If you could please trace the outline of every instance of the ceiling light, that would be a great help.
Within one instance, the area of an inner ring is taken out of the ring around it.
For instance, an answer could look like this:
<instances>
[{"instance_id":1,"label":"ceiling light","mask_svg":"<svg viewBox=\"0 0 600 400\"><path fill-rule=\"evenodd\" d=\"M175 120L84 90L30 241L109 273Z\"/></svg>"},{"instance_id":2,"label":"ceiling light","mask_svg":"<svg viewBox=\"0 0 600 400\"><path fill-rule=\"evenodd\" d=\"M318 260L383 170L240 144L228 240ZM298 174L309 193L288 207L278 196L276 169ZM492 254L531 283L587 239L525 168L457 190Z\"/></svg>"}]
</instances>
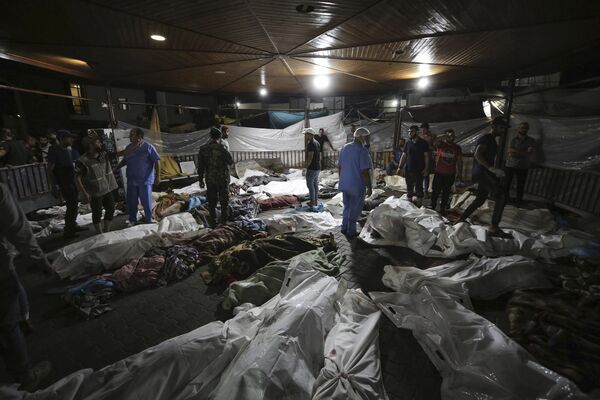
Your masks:
<instances>
[{"instance_id":1,"label":"ceiling light","mask_svg":"<svg viewBox=\"0 0 600 400\"><path fill-rule=\"evenodd\" d=\"M262 96L266 96L268 92L266 88L265 87L261 87L259 90L259 94Z\"/></svg>"},{"instance_id":2,"label":"ceiling light","mask_svg":"<svg viewBox=\"0 0 600 400\"><path fill-rule=\"evenodd\" d=\"M393 99L391 103L392 108L393 107L397 107L398 105L398 101L397 99Z\"/></svg>"},{"instance_id":3,"label":"ceiling light","mask_svg":"<svg viewBox=\"0 0 600 400\"><path fill-rule=\"evenodd\" d=\"M239 108L241 104L239 103L241 102L236 102L235 104L237 105L235 106Z\"/></svg>"},{"instance_id":4,"label":"ceiling light","mask_svg":"<svg viewBox=\"0 0 600 400\"><path fill-rule=\"evenodd\" d=\"M155 34L154 34L150 36L151 39L157 41L165 41L166 39L166 37L161 35Z\"/></svg>"},{"instance_id":5,"label":"ceiling light","mask_svg":"<svg viewBox=\"0 0 600 400\"><path fill-rule=\"evenodd\" d=\"M330 80L328 76L320 75L316 76L313 80L313 84L316 89L325 89L329 86L330 82Z\"/></svg>"},{"instance_id":6,"label":"ceiling light","mask_svg":"<svg viewBox=\"0 0 600 400\"><path fill-rule=\"evenodd\" d=\"M226 74L226 71L221 70L217 70L216 72L215 70L215 74Z\"/></svg>"},{"instance_id":7,"label":"ceiling light","mask_svg":"<svg viewBox=\"0 0 600 400\"><path fill-rule=\"evenodd\" d=\"M421 77L417 82L417 87L421 89L425 89L429 84L430 83L428 78L424 77Z\"/></svg>"}]
</instances>

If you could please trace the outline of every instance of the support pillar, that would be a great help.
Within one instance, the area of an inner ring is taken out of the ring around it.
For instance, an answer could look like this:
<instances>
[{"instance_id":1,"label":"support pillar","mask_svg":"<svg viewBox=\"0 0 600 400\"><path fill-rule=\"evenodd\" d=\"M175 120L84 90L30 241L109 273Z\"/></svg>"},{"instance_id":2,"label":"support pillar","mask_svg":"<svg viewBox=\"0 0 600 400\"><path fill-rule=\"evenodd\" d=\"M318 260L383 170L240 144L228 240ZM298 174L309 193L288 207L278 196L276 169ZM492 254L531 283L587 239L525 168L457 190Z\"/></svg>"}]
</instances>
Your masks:
<instances>
[{"instance_id":1,"label":"support pillar","mask_svg":"<svg viewBox=\"0 0 600 400\"><path fill-rule=\"evenodd\" d=\"M107 102L108 109L107 109L109 116L109 127L113 128L117 128L117 123L114 110L114 106L112 98L111 90L110 86L105 86L105 87Z\"/></svg>"}]
</instances>

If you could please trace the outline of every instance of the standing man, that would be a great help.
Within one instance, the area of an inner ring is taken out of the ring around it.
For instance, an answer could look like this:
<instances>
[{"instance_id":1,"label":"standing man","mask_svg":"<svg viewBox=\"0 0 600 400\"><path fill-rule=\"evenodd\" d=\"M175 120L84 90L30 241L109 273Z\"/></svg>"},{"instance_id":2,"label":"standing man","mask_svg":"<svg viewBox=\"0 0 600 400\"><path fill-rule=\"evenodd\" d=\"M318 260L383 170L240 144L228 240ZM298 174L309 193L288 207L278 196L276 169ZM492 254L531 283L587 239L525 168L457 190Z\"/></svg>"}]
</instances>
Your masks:
<instances>
[{"instance_id":1,"label":"standing man","mask_svg":"<svg viewBox=\"0 0 600 400\"><path fill-rule=\"evenodd\" d=\"M228 141L228 136L229 128L226 126L222 125L220 131L221 129L221 138L219 139L219 143L221 143L229 153L230 149Z\"/></svg>"},{"instance_id":2,"label":"standing man","mask_svg":"<svg viewBox=\"0 0 600 400\"><path fill-rule=\"evenodd\" d=\"M305 166L306 170L306 180L310 198L309 205L311 207L316 207L317 205L319 189L319 177L321 166L320 158L321 148L320 144L314 137L316 132L311 128L304 129L305 141L305 145L307 150L307 154Z\"/></svg>"},{"instance_id":3,"label":"standing man","mask_svg":"<svg viewBox=\"0 0 600 400\"><path fill-rule=\"evenodd\" d=\"M229 172L229 167L233 165L233 160L231 155L220 142L222 132L214 126L210 131L211 140L206 144L201 146L198 155L198 164L197 168L200 188L204 188L206 182L208 206L212 224L216 224L216 208L218 202L221 206L221 216L220 220L221 224L225 224L228 218L229 182L230 177Z\"/></svg>"},{"instance_id":4,"label":"standing man","mask_svg":"<svg viewBox=\"0 0 600 400\"><path fill-rule=\"evenodd\" d=\"M354 131L354 141L343 146L340 152L338 169L339 173L339 189L343 194L343 203L344 205L341 232L349 238L352 238L358 235L356 225L363 208L365 195L370 196L372 193L372 186L370 173L371 165L371 161L369 153L364 145L370 133L366 128L359 128Z\"/></svg>"},{"instance_id":5,"label":"standing man","mask_svg":"<svg viewBox=\"0 0 600 400\"><path fill-rule=\"evenodd\" d=\"M32 367L30 361L24 336L19 324L22 313L22 295L26 298L26 294L21 284L13 262L13 246L25 259L28 263L37 265L47 271L52 270L43 252L37 243L25 214L4 183L0 183L0 246L0 353L5 362L6 368L16 381L21 383L20 390L35 391L52 369L49 361L41 362Z\"/></svg>"},{"instance_id":6,"label":"standing man","mask_svg":"<svg viewBox=\"0 0 600 400\"><path fill-rule=\"evenodd\" d=\"M115 178L108 158L106 152L102 151L102 143L99 137L84 137L83 146L87 151L76 162L75 168L76 174L75 180L84 200L90 204L92 212L92 221L97 234L110 231L110 227L115 211L115 201L112 193L118 186ZM104 207L104 226L102 226L102 211Z\"/></svg>"},{"instance_id":7,"label":"standing man","mask_svg":"<svg viewBox=\"0 0 600 400\"><path fill-rule=\"evenodd\" d=\"M50 148L50 144L47 136L42 136L38 138L39 144L39 149L41 157L40 163L41 162L47 162L48 154Z\"/></svg>"},{"instance_id":8,"label":"standing man","mask_svg":"<svg viewBox=\"0 0 600 400\"><path fill-rule=\"evenodd\" d=\"M512 236L502 231L499 227L506 199L505 187L502 181L505 175L504 171L494 167L498 146L495 139L507 133L507 124L503 118L499 116L493 119L491 123L491 132L481 137L477 140L473 163L473 179L478 185L475 199L466 209L458 221L458 223L463 222L478 208L483 204L491 193L495 198L495 201L490 232L493 235L506 238L511 238Z\"/></svg>"},{"instance_id":9,"label":"standing man","mask_svg":"<svg viewBox=\"0 0 600 400\"><path fill-rule=\"evenodd\" d=\"M447 207L451 188L457 176L460 178L462 170L462 152L460 147L455 142L455 134L453 129L447 129L444 136L437 143L435 157L435 174L434 176L430 208L435 209L437 205L437 201L440 191L442 195L440 209L440 213L444 216Z\"/></svg>"},{"instance_id":10,"label":"standing man","mask_svg":"<svg viewBox=\"0 0 600 400\"><path fill-rule=\"evenodd\" d=\"M158 185L160 182L160 157L154 146L148 142L144 140L144 132L138 128L132 128L129 135L130 143L126 148L124 157L117 167L117 169L121 168L126 165L127 191L127 205L130 224L137 224L138 200L142 204L144 211L145 223L152 223L152 185ZM133 150L128 153L127 150Z\"/></svg>"},{"instance_id":11,"label":"standing man","mask_svg":"<svg viewBox=\"0 0 600 400\"><path fill-rule=\"evenodd\" d=\"M433 156L435 135L429 130L429 125L427 122L423 122L420 127L421 130L419 136L422 139L428 144L429 148L429 154L428 152L430 162L428 168L427 172L423 174L423 191L425 197L429 197L430 175L434 168L434 160Z\"/></svg>"},{"instance_id":12,"label":"standing man","mask_svg":"<svg viewBox=\"0 0 600 400\"><path fill-rule=\"evenodd\" d=\"M424 196L423 187L423 176L427 174L429 170L429 146L427 142L419 137L418 132L419 128L413 124L409 129L409 136L410 140L406 143L405 148L399 163L398 171L401 172L402 168L405 167L404 175L407 187L407 195L409 200L421 205Z\"/></svg>"},{"instance_id":13,"label":"standing man","mask_svg":"<svg viewBox=\"0 0 600 400\"><path fill-rule=\"evenodd\" d=\"M325 148L325 144L328 144L332 151L336 151L335 150L328 137L325 133L324 127L319 129L319 133L315 138L318 143L319 143L320 149L320 154L321 158L320 162L321 168L326 167L325 153L324 152Z\"/></svg>"},{"instance_id":14,"label":"standing man","mask_svg":"<svg viewBox=\"0 0 600 400\"><path fill-rule=\"evenodd\" d=\"M399 165L400 160L403 153L404 148L406 144L406 140L403 138L399 138L397 146L393 150L393 159L389 161L386 167L386 175L390 176L397 172Z\"/></svg>"},{"instance_id":15,"label":"standing man","mask_svg":"<svg viewBox=\"0 0 600 400\"><path fill-rule=\"evenodd\" d=\"M536 146L536 141L527 135L529 129L529 125L526 121L519 124L517 132L517 136L511 140L508 150L508 156L506 162L506 176L507 198L510 198L510 190L513 177L516 177L517 185L517 189L516 206L519 207L522 202L524 189L528 172L531 165L531 159Z\"/></svg>"},{"instance_id":16,"label":"standing man","mask_svg":"<svg viewBox=\"0 0 600 400\"><path fill-rule=\"evenodd\" d=\"M57 133L59 143L50 147L48 154L48 177L50 185L53 189L53 194L58 198L59 191L66 204L64 238L74 238L78 237L77 231L87 229L77 227L76 221L78 210L78 191L75 182L74 164L79 158L79 154L77 150L73 148L73 141L76 136L66 130L59 130Z\"/></svg>"},{"instance_id":17,"label":"standing man","mask_svg":"<svg viewBox=\"0 0 600 400\"><path fill-rule=\"evenodd\" d=\"M7 128L2 128L2 141L0 144L0 157L4 166L16 166L28 164L33 162L33 157L31 152L27 148L23 141L15 140L13 132Z\"/></svg>"}]
</instances>

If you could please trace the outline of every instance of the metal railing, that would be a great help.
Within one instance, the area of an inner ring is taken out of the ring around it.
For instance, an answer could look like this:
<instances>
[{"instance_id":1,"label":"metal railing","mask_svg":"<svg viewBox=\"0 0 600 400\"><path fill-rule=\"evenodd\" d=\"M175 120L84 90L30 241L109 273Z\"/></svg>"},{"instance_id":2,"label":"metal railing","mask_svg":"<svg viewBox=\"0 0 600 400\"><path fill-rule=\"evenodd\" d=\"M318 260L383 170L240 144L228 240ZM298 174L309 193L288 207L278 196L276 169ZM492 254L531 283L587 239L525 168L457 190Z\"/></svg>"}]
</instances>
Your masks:
<instances>
[{"instance_id":1,"label":"metal railing","mask_svg":"<svg viewBox=\"0 0 600 400\"><path fill-rule=\"evenodd\" d=\"M18 200L36 197L50 192L51 188L47 176L47 163L41 163L39 164L29 164L12 167L6 167L0 168L0 181L6 184L14 195Z\"/></svg>"}]
</instances>

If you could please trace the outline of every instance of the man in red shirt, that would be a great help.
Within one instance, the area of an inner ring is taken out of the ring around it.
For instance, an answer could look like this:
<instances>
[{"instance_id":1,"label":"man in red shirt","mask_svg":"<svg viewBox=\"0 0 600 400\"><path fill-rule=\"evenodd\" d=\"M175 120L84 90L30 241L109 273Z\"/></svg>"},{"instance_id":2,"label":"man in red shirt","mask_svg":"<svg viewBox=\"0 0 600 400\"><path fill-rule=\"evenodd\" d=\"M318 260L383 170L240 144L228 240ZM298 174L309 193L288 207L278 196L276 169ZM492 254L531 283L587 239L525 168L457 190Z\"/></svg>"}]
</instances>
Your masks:
<instances>
[{"instance_id":1,"label":"man in red shirt","mask_svg":"<svg viewBox=\"0 0 600 400\"><path fill-rule=\"evenodd\" d=\"M455 139L455 134L453 129L447 129L444 136L437 143L435 153L435 173L433 183L431 201L431 208L436 209L437 201L440 191L442 195L440 208L440 212L443 216L447 207L451 188L458 174L459 180L462 170L462 152L460 147L454 143Z\"/></svg>"}]
</instances>

